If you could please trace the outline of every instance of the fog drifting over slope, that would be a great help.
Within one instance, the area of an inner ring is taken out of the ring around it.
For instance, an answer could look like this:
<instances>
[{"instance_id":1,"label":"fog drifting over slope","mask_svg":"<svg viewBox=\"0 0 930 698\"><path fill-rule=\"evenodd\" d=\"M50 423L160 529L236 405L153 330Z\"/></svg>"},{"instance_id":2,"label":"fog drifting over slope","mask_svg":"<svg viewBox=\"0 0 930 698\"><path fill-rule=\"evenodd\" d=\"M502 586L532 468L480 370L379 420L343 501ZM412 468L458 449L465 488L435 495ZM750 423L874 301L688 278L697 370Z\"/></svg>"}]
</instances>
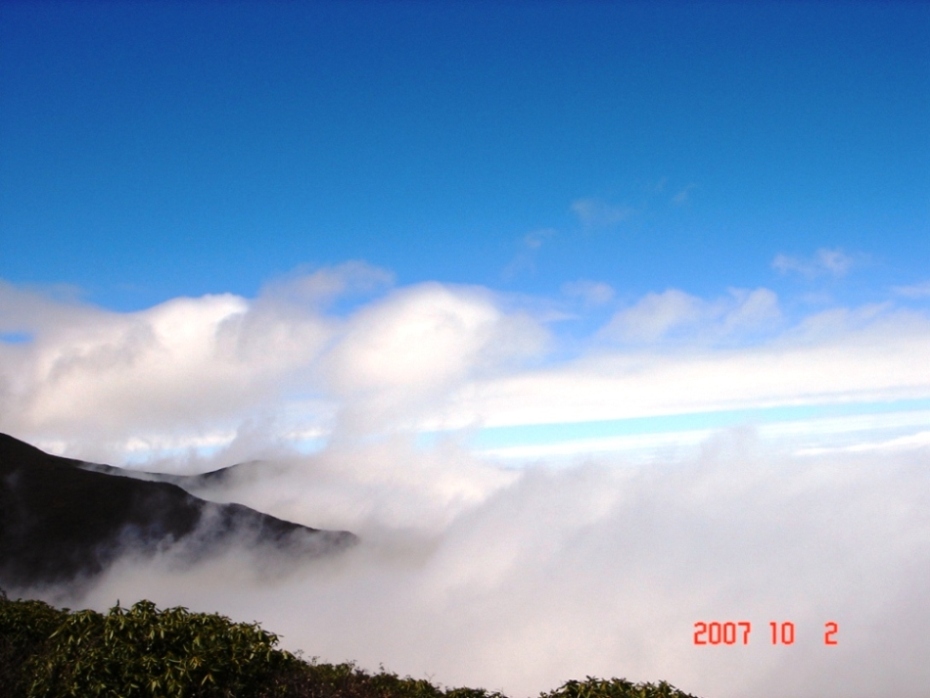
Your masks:
<instances>
[{"instance_id":1,"label":"fog drifting over slope","mask_svg":"<svg viewBox=\"0 0 930 698\"><path fill-rule=\"evenodd\" d=\"M308 526L354 530L363 542L342 556L278 570L254 555L209 560L192 569L165 557L146 561L124 558L82 599L68 599L68 590L44 590L45 598L101 608L142 598L257 621L283 636L283 645L329 661L352 660L453 685L479 685L521 697L587 674L670 681L693 694L716 697L923 695L930 684L927 581L930 564L930 452L921 413L884 430L851 421L816 448L816 421L771 435L760 425L711 430L688 448L653 447L646 456L604 452L503 460L470 447L470 436L481 427L606 419L761 406L926 399L930 394L930 322L925 312L885 303L857 308L827 307L790 321L771 290L735 290L713 300L669 290L609 309L599 331L569 343L558 330L579 309L570 302L506 298L481 288L428 284L394 290L385 271L352 264L272 284L254 301L230 295L175 300L142 312L121 314L0 285L0 331L27 333L32 341L0 344L0 430L68 455L118 464L140 460L177 473L257 459L199 497L238 502ZM697 621L752 621L749 646L694 647L692 626ZM770 645L768 621L794 621L798 638L790 648ZM350 312L337 313L331 303L354 292L367 293ZM838 646L823 644L825 622L839 622ZM418 429L457 428L424 445ZM296 452L317 436L316 453Z\"/></svg>"}]
</instances>

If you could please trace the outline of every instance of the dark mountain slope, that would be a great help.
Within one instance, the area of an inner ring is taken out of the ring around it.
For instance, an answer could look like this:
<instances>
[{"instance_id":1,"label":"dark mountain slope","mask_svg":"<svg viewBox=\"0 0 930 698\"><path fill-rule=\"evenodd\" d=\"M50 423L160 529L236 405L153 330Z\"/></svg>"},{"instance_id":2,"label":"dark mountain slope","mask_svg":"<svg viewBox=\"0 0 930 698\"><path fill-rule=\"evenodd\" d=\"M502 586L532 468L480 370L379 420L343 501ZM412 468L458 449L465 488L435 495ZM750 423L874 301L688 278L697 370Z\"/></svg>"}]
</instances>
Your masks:
<instances>
[{"instance_id":1,"label":"dark mountain slope","mask_svg":"<svg viewBox=\"0 0 930 698\"><path fill-rule=\"evenodd\" d=\"M0 586L27 586L44 583L65 582L99 573L123 551L150 553L180 543L191 561L233 545L258 545L286 550L291 555L317 555L347 547L358 539L351 533L316 530L269 516L237 504L219 504L203 501L171 483L140 480L115 474L84 469L79 461L53 456L9 436L0 433Z\"/></svg>"},{"instance_id":2,"label":"dark mountain slope","mask_svg":"<svg viewBox=\"0 0 930 698\"><path fill-rule=\"evenodd\" d=\"M239 463L214 470L192 475L179 475L167 473L150 472L133 469L127 469L100 464L76 461L72 461L80 469L111 475L115 475L156 482L165 482L177 485L188 491L220 486L226 483L238 473L248 469L262 466L261 461L254 461Z\"/></svg>"}]
</instances>

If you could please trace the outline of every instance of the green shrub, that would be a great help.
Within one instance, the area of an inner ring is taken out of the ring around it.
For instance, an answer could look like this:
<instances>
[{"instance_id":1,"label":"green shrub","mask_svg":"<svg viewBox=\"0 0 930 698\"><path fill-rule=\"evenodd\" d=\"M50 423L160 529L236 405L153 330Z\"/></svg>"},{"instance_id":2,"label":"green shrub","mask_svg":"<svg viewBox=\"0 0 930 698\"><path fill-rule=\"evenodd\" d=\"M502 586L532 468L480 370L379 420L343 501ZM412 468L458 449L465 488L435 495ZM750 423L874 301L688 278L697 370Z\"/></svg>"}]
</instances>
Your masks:
<instances>
[{"instance_id":1,"label":"green shrub","mask_svg":"<svg viewBox=\"0 0 930 698\"><path fill-rule=\"evenodd\" d=\"M33 679L28 694L29 698L133 698L190 697L217 698L257 696L270 684L274 675L298 659L274 648L278 638L253 624L235 624L223 616L191 613L182 607L158 611L151 601L141 601L128 610L116 605L105 615L88 610L71 614L49 637L47 651L32 662Z\"/></svg>"},{"instance_id":2,"label":"green shrub","mask_svg":"<svg viewBox=\"0 0 930 698\"><path fill-rule=\"evenodd\" d=\"M7 599L5 592L0 588L0 696L15 698L26 695L29 676L25 668L31 658L42 653L49 637L64 621L68 615L67 609L59 610L41 601L20 601L14 602Z\"/></svg>"},{"instance_id":3,"label":"green shrub","mask_svg":"<svg viewBox=\"0 0 930 698\"><path fill-rule=\"evenodd\" d=\"M275 647L279 638L254 624L235 623L222 615L193 613L181 607L159 611L151 601L141 601L128 609L117 606L104 615L90 610L71 613L38 601L10 601L0 589L0 695L4 698L507 698L480 688L440 688L425 679L401 678L384 670L370 675L352 663L330 664L307 662ZM635 684L618 678L607 680L589 677L584 681L570 681L550 693L541 693L539 698L696 698L664 682Z\"/></svg>"},{"instance_id":4,"label":"green shrub","mask_svg":"<svg viewBox=\"0 0 930 698\"><path fill-rule=\"evenodd\" d=\"M470 689L456 689L446 692L423 679L401 678L395 674L382 671L372 676L351 663L334 665L317 663L315 659L293 668L274 685L286 698L449 698L491 698L485 691ZM452 696L455 690L467 692Z\"/></svg>"},{"instance_id":5,"label":"green shrub","mask_svg":"<svg viewBox=\"0 0 930 698\"><path fill-rule=\"evenodd\" d=\"M557 689L548 693L541 693L539 698L697 698L689 694L685 693L663 681L657 684L649 683L639 683L635 684L625 679L612 678L608 680L588 676L585 681L570 680Z\"/></svg>"}]
</instances>

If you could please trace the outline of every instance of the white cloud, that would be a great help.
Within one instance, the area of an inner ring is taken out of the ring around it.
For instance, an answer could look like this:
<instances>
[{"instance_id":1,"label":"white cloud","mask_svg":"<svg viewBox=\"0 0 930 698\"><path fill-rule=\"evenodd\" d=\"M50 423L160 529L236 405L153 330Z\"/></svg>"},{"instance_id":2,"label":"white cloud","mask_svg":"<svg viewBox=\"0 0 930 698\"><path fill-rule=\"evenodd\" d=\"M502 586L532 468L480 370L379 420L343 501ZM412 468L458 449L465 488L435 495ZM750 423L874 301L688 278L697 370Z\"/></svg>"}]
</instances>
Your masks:
<instances>
[{"instance_id":1,"label":"white cloud","mask_svg":"<svg viewBox=\"0 0 930 698\"><path fill-rule=\"evenodd\" d=\"M597 198L581 198L572 202L571 210L585 227L598 228L605 228L614 226L626 220L635 212L631 206L612 204Z\"/></svg>"},{"instance_id":2,"label":"white cloud","mask_svg":"<svg viewBox=\"0 0 930 698\"><path fill-rule=\"evenodd\" d=\"M3 316L15 321L17 315L28 316L28 329L34 336L32 343L2 348L4 359L0 380L6 389L1 393L0 428L33 439L66 439L79 451L82 443L101 455L122 450L131 441L167 444L209 438L211 434L234 432L236 425L300 385L305 369L324 348L337 326L311 309L302 310L266 297L251 301L230 294L175 299L141 312L118 313L81 305L59 304L33 293L12 292L2 288Z\"/></svg>"},{"instance_id":3,"label":"white cloud","mask_svg":"<svg viewBox=\"0 0 930 698\"><path fill-rule=\"evenodd\" d=\"M660 294L650 293L634 306L616 314L605 329L605 334L618 336L623 339L637 341L646 341L659 339L673 328L696 323L706 315L704 303L696 298L676 289L670 289Z\"/></svg>"},{"instance_id":4,"label":"white cloud","mask_svg":"<svg viewBox=\"0 0 930 698\"><path fill-rule=\"evenodd\" d=\"M520 248L514 258L506 265L501 274L505 280L509 280L523 272L531 272L535 270L535 264L537 255L546 242L557 235L557 231L551 228L545 228L532 231L523 237L520 244Z\"/></svg>"},{"instance_id":5,"label":"white cloud","mask_svg":"<svg viewBox=\"0 0 930 698\"><path fill-rule=\"evenodd\" d=\"M730 289L730 298L725 310L722 315L723 329L727 334L746 330L771 329L778 326L782 317L777 295L764 287L750 291L745 289Z\"/></svg>"},{"instance_id":6,"label":"white cloud","mask_svg":"<svg viewBox=\"0 0 930 698\"><path fill-rule=\"evenodd\" d=\"M344 263L333 267L317 269L312 271L301 270L267 284L262 290L262 297L291 302L298 305L323 304L341 296L367 294L382 290L391 286L394 281L394 276L391 272L371 265L365 262L356 260Z\"/></svg>"},{"instance_id":7,"label":"white cloud","mask_svg":"<svg viewBox=\"0 0 930 698\"><path fill-rule=\"evenodd\" d=\"M306 523L348 528L362 533L362 545L330 560L283 564L239 554L184 570L167 559L124 561L77 603L104 610L118 599L151 598L162 606L181 605L260 623L281 635L285 646L329 661L356 660L371 670L378 666L450 685L481 686L515 696L532 695L586 675L669 681L694 694L727 698L770 698L774 681L785 698L843 698L893 694L918 698L930 680L925 629L930 613L921 574L930 562L930 502L923 445L899 453L822 455L791 458L770 454L749 431L732 431L706 439L700 454L685 462L654 461L640 467L599 457L554 469L541 463L518 470L499 470L449 445L432 452L418 451L399 441L276 461L244 473L216 495ZM695 647L692 641L695 621L751 621L749 646ZM793 621L798 637L791 649L770 645L768 622ZM839 622L838 647L823 646L824 623Z\"/></svg>"},{"instance_id":8,"label":"white cloud","mask_svg":"<svg viewBox=\"0 0 930 698\"><path fill-rule=\"evenodd\" d=\"M836 278L843 277L852 269L856 262L854 258L839 249L832 249L822 248L817 250L812 258L803 258L780 254L776 255L772 263L773 268L783 274L796 273L808 279L812 279L823 276L830 276Z\"/></svg>"},{"instance_id":9,"label":"white cloud","mask_svg":"<svg viewBox=\"0 0 930 698\"><path fill-rule=\"evenodd\" d=\"M553 237L557 233L552 229L547 228L534 231L525 235L523 241L526 248L532 250L536 250L542 247L545 241Z\"/></svg>"},{"instance_id":10,"label":"white cloud","mask_svg":"<svg viewBox=\"0 0 930 698\"><path fill-rule=\"evenodd\" d=\"M921 576L930 564L930 509L925 422L892 420L874 446L854 448L844 424L821 425L829 446L807 439L801 457L780 446L808 432L806 423L781 424L758 437L751 428L700 434L683 457L657 448L645 460L577 453L555 464L540 453L520 469L500 467L470 451L466 432L442 435L432 447L417 445L410 427L543 424L783 405L930 397L930 317L885 304L829 309L786 327L774 294L766 289L732 290L723 298L703 299L674 289L646 296L615 316L605 331L654 345L618 345L592 339L577 358L542 361L552 339L530 314L510 311L499 296L485 289L430 283L390 290L346 314L327 314L323 306L358 271L343 268L270 285L257 300L225 295L173 300L139 313L114 313L0 285L0 328L34 334L32 342L0 345L0 430L34 441L55 441L68 453L119 463L154 447L156 458L190 443L211 446L213 466L267 456L269 462L241 468L225 487L200 493L218 500L235 501L312 526L355 530L364 542L348 554L306 565L230 555L185 570L167 558L122 561L78 603L100 608L139 597L255 621L282 635L285 646L331 661L353 660L454 685L469 684L526 696L587 674L670 681L693 693L724 698L769 698L773 681L784 698L845 698L887 694L916 698L930 681L926 632L930 609ZM746 620L754 623L751 646L698 648L691 643L696 620ZM280 443L292 432L330 434L337 432L315 455L295 455ZM766 641L769 620L793 621L799 636L794 648L774 648ZM840 622L840 647L824 648L820 633L827 619ZM168 470L189 467L183 454Z\"/></svg>"},{"instance_id":11,"label":"white cloud","mask_svg":"<svg viewBox=\"0 0 930 698\"><path fill-rule=\"evenodd\" d=\"M370 426L371 419L387 420L395 424L441 402L447 393L467 380L494 372L497 367L539 352L547 338L540 326L526 316L505 314L495 306L491 295L479 289L451 288L436 284L424 284L397 292L383 301L361 310L349 320L346 334L323 360L322 369L329 392L356 409L369 409L364 422Z\"/></svg>"},{"instance_id":12,"label":"white cloud","mask_svg":"<svg viewBox=\"0 0 930 698\"><path fill-rule=\"evenodd\" d=\"M301 406L286 419L289 430L329 431L336 416L344 429L354 421L380 420L386 425L406 424L466 380L486 375L540 351L548 339L545 330L525 313L505 313L486 290L427 284L401 289L363 305L347 317L326 316L320 305L333 288L345 288L358 277L359 268L343 267L271 285L257 300L228 295L176 299L137 313L115 313L82 306L62 306L31 294L5 291L6 321L16 327L19 318L31 317L27 329L35 334L34 342L0 345L3 366L0 370L0 429L44 442L66 439L76 455L106 457L147 444L155 450L176 450L182 443L218 443L257 415L264 419L286 412L289 404L312 405L309 413ZM313 421L301 427L294 422L302 417Z\"/></svg>"},{"instance_id":13,"label":"white cloud","mask_svg":"<svg viewBox=\"0 0 930 698\"><path fill-rule=\"evenodd\" d=\"M243 298L227 295L188 299L176 299L139 313L100 315L93 324L81 323L44 329L35 341L30 389L22 396L23 420L40 430L75 432L91 413L104 435L163 429L173 430L242 416L259 402L277 396L286 378L321 349L332 331L326 323L312 317L277 317L274 309L257 302L253 307Z\"/></svg>"},{"instance_id":14,"label":"white cloud","mask_svg":"<svg viewBox=\"0 0 930 698\"><path fill-rule=\"evenodd\" d=\"M751 291L740 289L731 289L729 298L706 301L676 289L669 289L661 293L649 293L632 306L618 312L602 330L603 336L629 342L655 342L678 332L696 331L704 335L725 336L739 331L770 327L779 320L781 314L778 305L777 296L768 289L761 288Z\"/></svg>"},{"instance_id":15,"label":"white cloud","mask_svg":"<svg viewBox=\"0 0 930 698\"><path fill-rule=\"evenodd\" d=\"M930 297L930 281L906 286L897 286L892 288L892 291L897 295L905 298L916 299L926 298Z\"/></svg>"},{"instance_id":16,"label":"white cloud","mask_svg":"<svg viewBox=\"0 0 930 698\"><path fill-rule=\"evenodd\" d=\"M677 206L683 206L689 203L691 194L692 191L698 187L692 183L686 186L675 194L672 198L672 203Z\"/></svg>"},{"instance_id":17,"label":"white cloud","mask_svg":"<svg viewBox=\"0 0 930 698\"><path fill-rule=\"evenodd\" d=\"M562 285L561 290L563 294L571 298L578 298L585 304L591 306L598 306L603 305L611 301L615 294L614 289L608 284L601 282L597 282L586 280L580 280L573 282L569 282Z\"/></svg>"},{"instance_id":18,"label":"white cloud","mask_svg":"<svg viewBox=\"0 0 930 698\"><path fill-rule=\"evenodd\" d=\"M674 289L648 295L616 314L574 359L544 360L550 347L560 354L539 318L506 308L503 299L481 288L423 284L391 291L344 316L326 315L316 301L303 303L293 293L269 292L254 300L228 295L174 300L138 313L114 313L86 306L62 304L6 287L0 297L5 325L34 333L34 341L0 346L0 429L43 444L58 444L72 455L120 460L122 453L140 459L148 446L156 459L186 447L221 449L256 420L272 423L278 439L313 439L322 446L335 427L353 439L362 431L576 422L779 405L903 399L930 395L930 380L924 358L930 351L930 323L923 314L898 311L889 304L829 309L787 326L772 291L733 289L723 298L705 300ZM609 289L596 285L577 285L572 291L606 299Z\"/></svg>"},{"instance_id":19,"label":"white cloud","mask_svg":"<svg viewBox=\"0 0 930 698\"><path fill-rule=\"evenodd\" d=\"M924 315L870 308L862 312L824 312L766 341L744 346L696 344L685 343L665 348L605 349L559 365L518 372L492 380L476 381L455 395L447 413L458 416L460 424L479 423L491 426L579 422L774 406L855 401L880 401L927 397L930 393L930 372L924 359L930 351L930 322Z\"/></svg>"}]
</instances>

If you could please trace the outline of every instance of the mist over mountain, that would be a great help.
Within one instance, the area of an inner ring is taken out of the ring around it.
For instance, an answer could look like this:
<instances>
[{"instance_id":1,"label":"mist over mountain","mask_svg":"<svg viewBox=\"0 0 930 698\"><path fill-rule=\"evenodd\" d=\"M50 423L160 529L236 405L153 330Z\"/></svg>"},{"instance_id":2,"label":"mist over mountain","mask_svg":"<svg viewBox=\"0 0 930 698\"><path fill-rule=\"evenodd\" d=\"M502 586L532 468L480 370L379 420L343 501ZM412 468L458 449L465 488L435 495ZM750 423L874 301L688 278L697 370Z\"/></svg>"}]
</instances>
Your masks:
<instances>
[{"instance_id":1,"label":"mist over mountain","mask_svg":"<svg viewBox=\"0 0 930 698\"><path fill-rule=\"evenodd\" d=\"M222 474L189 477L143 474L129 476L118 468L53 456L8 435L0 434L0 587L23 587L66 582L77 582L99 574L124 553L147 555L174 550L188 564L238 545L274 550L300 559L335 552L354 544L357 536L345 531L323 531L276 518L239 504L208 502L184 490L179 484L187 480L220 479Z\"/></svg>"}]
</instances>

